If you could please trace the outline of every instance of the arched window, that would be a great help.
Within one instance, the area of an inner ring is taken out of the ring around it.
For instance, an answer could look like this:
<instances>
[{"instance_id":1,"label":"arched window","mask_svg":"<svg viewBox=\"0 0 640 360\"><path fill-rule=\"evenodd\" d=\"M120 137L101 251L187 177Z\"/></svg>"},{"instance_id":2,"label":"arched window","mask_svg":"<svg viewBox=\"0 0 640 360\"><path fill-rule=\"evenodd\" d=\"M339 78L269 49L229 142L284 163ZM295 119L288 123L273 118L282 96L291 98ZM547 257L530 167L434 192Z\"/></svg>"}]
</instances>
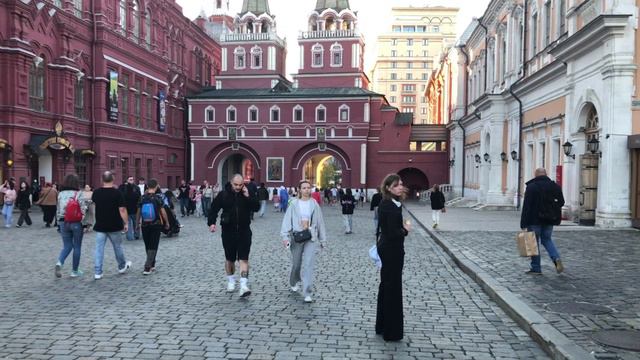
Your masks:
<instances>
[{"instance_id":1,"label":"arched window","mask_svg":"<svg viewBox=\"0 0 640 360\"><path fill-rule=\"evenodd\" d=\"M126 32L127 28L127 0L120 0L119 3L119 21L122 32Z\"/></svg>"},{"instance_id":2,"label":"arched window","mask_svg":"<svg viewBox=\"0 0 640 360\"><path fill-rule=\"evenodd\" d=\"M323 105L318 105L316 108L316 122L326 122L326 107Z\"/></svg>"},{"instance_id":3,"label":"arched window","mask_svg":"<svg viewBox=\"0 0 640 360\"><path fill-rule=\"evenodd\" d=\"M133 0L132 3L133 4L132 9L132 27L133 35L136 40L137 41L140 37L140 14L139 10L138 1L137 0Z\"/></svg>"},{"instance_id":4,"label":"arched window","mask_svg":"<svg viewBox=\"0 0 640 360\"><path fill-rule=\"evenodd\" d=\"M263 53L262 48L256 45L251 50L251 67L254 69L258 69L262 68L262 55Z\"/></svg>"},{"instance_id":5,"label":"arched window","mask_svg":"<svg viewBox=\"0 0 640 360\"><path fill-rule=\"evenodd\" d=\"M341 67L343 62L343 49L341 45L337 43L334 43L331 47L330 49L331 53L331 66L334 67Z\"/></svg>"},{"instance_id":6,"label":"arched window","mask_svg":"<svg viewBox=\"0 0 640 360\"><path fill-rule=\"evenodd\" d=\"M79 18L82 18L83 6L83 0L75 0L73 1L74 7L74 15Z\"/></svg>"},{"instance_id":7,"label":"arched window","mask_svg":"<svg viewBox=\"0 0 640 360\"><path fill-rule=\"evenodd\" d=\"M315 44L312 48L312 67L322 67L323 65L323 50L324 52L323 46L319 44Z\"/></svg>"},{"instance_id":8,"label":"arched window","mask_svg":"<svg viewBox=\"0 0 640 360\"><path fill-rule=\"evenodd\" d=\"M254 105L253 105L248 108L248 122L258 122L259 120L259 108Z\"/></svg>"},{"instance_id":9,"label":"arched window","mask_svg":"<svg viewBox=\"0 0 640 360\"><path fill-rule=\"evenodd\" d=\"M339 118L339 122L349 122L350 120L350 108L348 105L344 104L339 107L339 112L338 114Z\"/></svg>"},{"instance_id":10,"label":"arched window","mask_svg":"<svg viewBox=\"0 0 640 360\"><path fill-rule=\"evenodd\" d=\"M234 68L237 69L243 69L246 67L245 62L245 57L246 53L244 48L240 47L237 47L234 51Z\"/></svg>"},{"instance_id":11,"label":"arched window","mask_svg":"<svg viewBox=\"0 0 640 360\"><path fill-rule=\"evenodd\" d=\"M215 108L212 106L208 106L205 110L205 122L215 122Z\"/></svg>"},{"instance_id":12,"label":"arched window","mask_svg":"<svg viewBox=\"0 0 640 360\"><path fill-rule=\"evenodd\" d=\"M293 109L293 122L303 122L304 116L304 110L302 106L298 105L296 105Z\"/></svg>"},{"instance_id":13,"label":"arched window","mask_svg":"<svg viewBox=\"0 0 640 360\"><path fill-rule=\"evenodd\" d=\"M77 118L81 119L85 118L84 108L85 90L85 81L83 72L79 72L76 76L76 81L74 86L75 90L74 113Z\"/></svg>"},{"instance_id":14,"label":"arched window","mask_svg":"<svg viewBox=\"0 0 640 360\"><path fill-rule=\"evenodd\" d=\"M151 13L149 9L147 8L146 12L145 23L145 39L146 43L150 46L151 45L152 33L152 29Z\"/></svg>"},{"instance_id":15,"label":"arched window","mask_svg":"<svg viewBox=\"0 0 640 360\"><path fill-rule=\"evenodd\" d=\"M43 57L35 57L31 65L29 75L29 88L30 108L39 111L44 111L45 85L45 62Z\"/></svg>"},{"instance_id":16,"label":"arched window","mask_svg":"<svg viewBox=\"0 0 640 360\"><path fill-rule=\"evenodd\" d=\"M275 123L280 122L280 109L277 105L273 105L270 109L270 122L274 122Z\"/></svg>"},{"instance_id":17,"label":"arched window","mask_svg":"<svg viewBox=\"0 0 640 360\"><path fill-rule=\"evenodd\" d=\"M235 123L237 121L236 116L236 108L233 106L229 106L227 109L226 113L227 115L226 121L231 123Z\"/></svg>"}]
</instances>

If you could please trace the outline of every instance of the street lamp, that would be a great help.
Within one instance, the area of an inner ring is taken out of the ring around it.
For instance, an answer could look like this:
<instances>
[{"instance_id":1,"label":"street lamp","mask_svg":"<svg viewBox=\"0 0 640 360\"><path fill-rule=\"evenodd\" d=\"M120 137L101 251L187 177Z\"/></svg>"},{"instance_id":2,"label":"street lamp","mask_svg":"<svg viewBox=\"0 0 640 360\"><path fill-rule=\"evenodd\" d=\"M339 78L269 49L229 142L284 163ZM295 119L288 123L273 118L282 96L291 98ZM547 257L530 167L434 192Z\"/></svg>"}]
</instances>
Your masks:
<instances>
[{"instance_id":1,"label":"street lamp","mask_svg":"<svg viewBox=\"0 0 640 360\"><path fill-rule=\"evenodd\" d=\"M503 162L507 162L508 161L507 158L507 154L504 152L503 151L500 155L500 157Z\"/></svg>"},{"instance_id":2,"label":"street lamp","mask_svg":"<svg viewBox=\"0 0 640 360\"><path fill-rule=\"evenodd\" d=\"M490 156L488 153L485 153L483 157L484 157L484 161L490 163L491 163Z\"/></svg>"},{"instance_id":3,"label":"street lamp","mask_svg":"<svg viewBox=\"0 0 640 360\"><path fill-rule=\"evenodd\" d=\"M449 167L453 167L455 163L455 159L451 159L450 161L449 159Z\"/></svg>"},{"instance_id":4,"label":"street lamp","mask_svg":"<svg viewBox=\"0 0 640 360\"><path fill-rule=\"evenodd\" d=\"M518 155L517 151L514 150L510 153L512 160L517 161L519 161L518 156Z\"/></svg>"},{"instance_id":5,"label":"street lamp","mask_svg":"<svg viewBox=\"0 0 640 360\"><path fill-rule=\"evenodd\" d=\"M481 163L481 159L479 154L476 154L474 158L476 163Z\"/></svg>"},{"instance_id":6,"label":"street lamp","mask_svg":"<svg viewBox=\"0 0 640 360\"><path fill-rule=\"evenodd\" d=\"M588 150L593 154L595 154L599 152L599 140L595 137L593 137L588 141L587 146ZM601 153L599 153L600 155L601 157Z\"/></svg>"},{"instance_id":7,"label":"street lamp","mask_svg":"<svg viewBox=\"0 0 640 360\"><path fill-rule=\"evenodd\" d=\"M575 160L575 154L571 154L572 152L572 150L573 144L568 141L567 141L562 145L564 152L565 156L570 157Z\"/></svg>"}]
</instances>

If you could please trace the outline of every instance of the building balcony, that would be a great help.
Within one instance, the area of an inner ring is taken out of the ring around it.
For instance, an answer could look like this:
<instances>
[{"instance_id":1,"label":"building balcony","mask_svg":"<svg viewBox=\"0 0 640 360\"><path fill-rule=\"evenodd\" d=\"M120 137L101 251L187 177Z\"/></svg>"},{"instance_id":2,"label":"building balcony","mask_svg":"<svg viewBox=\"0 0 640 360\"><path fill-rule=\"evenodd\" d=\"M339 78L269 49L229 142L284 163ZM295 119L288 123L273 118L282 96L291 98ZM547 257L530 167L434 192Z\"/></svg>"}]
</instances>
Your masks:
<instances>
[{"instance_id":1,"label":"building balcony","mask_svg":"<svg viewBox=\"0 0 640 360\"><path fill-rule=\"evenodd\" d=\"M357 38L361 37L360 31L348 29L350 30L333 30L313 31L299 32L298 39L315 39L338 38Z\"/></svg>"},{"instance_id":2,"label":"building balcony","mask_svg":"<svg viewBox=\"0 0 640 360\"><path fill-rule=\"evenodd\" d=\"M230 33L226 34L220 34L220 42L244 42L267 41L275 41L282 46L286 46L286 42L282 39L275 33Z\"/></svg>"}]
</instances>

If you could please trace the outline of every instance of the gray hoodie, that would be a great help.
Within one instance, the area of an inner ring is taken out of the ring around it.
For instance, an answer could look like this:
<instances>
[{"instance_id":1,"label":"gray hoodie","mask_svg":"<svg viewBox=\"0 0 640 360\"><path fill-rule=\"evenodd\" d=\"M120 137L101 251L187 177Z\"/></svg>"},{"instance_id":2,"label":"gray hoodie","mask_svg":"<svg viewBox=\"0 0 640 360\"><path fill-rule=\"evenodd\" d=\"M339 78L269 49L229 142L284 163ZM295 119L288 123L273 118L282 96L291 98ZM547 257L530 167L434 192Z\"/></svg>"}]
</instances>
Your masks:
<instances>
[{"instance_id":1,"label":"gray hoodie","mask_svg":"<svg viewBox=\"0 0 640 360\"><path fill-rule=\"evenodd\" d=\"M288 207L282 222L281 233L281 238L291 241L291 231L302 231L298 203L299 199L296 198L292 200ZM314 199L310 199L313 205L310 228L312 235L311 241L318 241L323 245L326 243L326 229L321 209Z\"/></svg>"}]
</instances>

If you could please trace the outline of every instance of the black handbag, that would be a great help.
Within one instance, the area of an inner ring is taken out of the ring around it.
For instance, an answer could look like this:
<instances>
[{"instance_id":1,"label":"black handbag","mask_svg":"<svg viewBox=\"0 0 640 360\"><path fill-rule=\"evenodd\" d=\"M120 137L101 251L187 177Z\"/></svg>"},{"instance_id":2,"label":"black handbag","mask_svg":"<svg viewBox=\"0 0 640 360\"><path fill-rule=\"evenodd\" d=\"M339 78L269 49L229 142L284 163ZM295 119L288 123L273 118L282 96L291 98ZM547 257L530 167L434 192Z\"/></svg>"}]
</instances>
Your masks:
<instances>
[{"instance_id":1,"label":"black handbag","mask_svg":"<svg viewBox=\"0 0 640 360\"><path fill-rule=\"evenodd\" d=\"M292 231L292 237L294 242L299 243L304 243L312 239L312 235L311 231L308 228L301 231ZM312 211L311 218L309 224L310 225L312 224L313 218L313 213Z\"/></svg>"}]
</instances>

